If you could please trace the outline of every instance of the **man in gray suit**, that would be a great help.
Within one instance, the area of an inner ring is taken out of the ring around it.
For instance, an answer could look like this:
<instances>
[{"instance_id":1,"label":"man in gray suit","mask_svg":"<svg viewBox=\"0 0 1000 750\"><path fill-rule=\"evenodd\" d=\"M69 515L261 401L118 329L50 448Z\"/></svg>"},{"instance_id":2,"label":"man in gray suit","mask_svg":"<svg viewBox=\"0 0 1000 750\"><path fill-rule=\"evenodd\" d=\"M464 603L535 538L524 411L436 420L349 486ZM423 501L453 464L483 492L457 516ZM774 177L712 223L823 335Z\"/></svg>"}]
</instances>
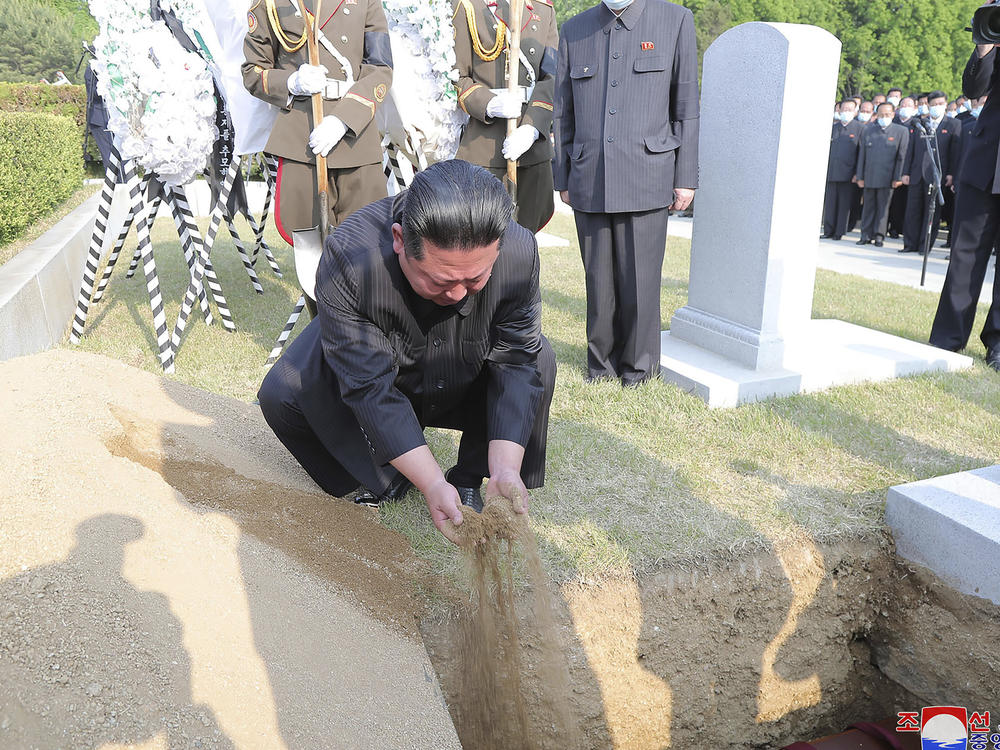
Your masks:
<instances>
[{"instance_id":1,"label":"man in gray suit","mask_svg":"<svg viewBox=\"0 0 1000 750\"><path fill-rule=\"evenodd\" d=\"M699 103L695 30L691 11L663 0L606 0L566 21L561 30L556 80L554 186L574 211L587 284L587 380L615 376L626 386L635 385L658 374L660 354L660 282L669 209L684 210L692 201L698 178Z\"/></svg>"},{"instance_id":2,"label":"man in gray suit","mask_svg":"<svg viewBox=\"0 0 1000 750\"><path fill-rule=\"evenodd\" d=\"M902 172L909 142L909 129L892 121L896 111L891 103L885 102L879 106L876 121L863 130L856 173L857 183L864 192L861 237L857 244L864 245L874 241L875 247L882 247L887 229L892 190L902 185Z\"/></svg>"}]
</instances>

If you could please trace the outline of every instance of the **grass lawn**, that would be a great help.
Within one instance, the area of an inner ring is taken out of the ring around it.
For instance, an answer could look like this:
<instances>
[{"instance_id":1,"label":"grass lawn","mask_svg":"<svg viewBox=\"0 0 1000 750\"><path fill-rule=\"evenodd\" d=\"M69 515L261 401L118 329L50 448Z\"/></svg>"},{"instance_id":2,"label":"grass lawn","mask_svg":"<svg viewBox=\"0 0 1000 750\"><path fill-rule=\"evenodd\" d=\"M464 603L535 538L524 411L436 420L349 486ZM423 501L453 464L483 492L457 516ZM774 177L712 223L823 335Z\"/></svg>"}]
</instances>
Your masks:
<instances>
[{"instance_id":1,"label":"grass lawn","mask_svg":"<svg viewBox=\"0 0 1000 750\"><path fill-rule=\"evenodd\" d=\"M543 328L555 350L560 367L551 416L546 487L533 493L532 518L549 571L557 580L590 579L609 574L641 574L670 563L693 563L805 537L820 542L880 534L886 490L891 485L996 463L1000 449L1000 376L983 365L984 350L975 336L968 352L978 360L973 370L957 374L936 374L777 400L726 410L710 410L698 399L660 381L629 391L614 383L584 384L585 303L583 274L572 219L558 214L546 230L572 240L572 247L542 249ZM287 275L278 281L261 259L257 266L266 294L255 296L224 228L213 258L239 329L234 335L193 317L177 359L177 380L244 400L253 400L269 349L298 296L289 250L271 227L266 236ZM813 316L843 320L926 342L938 295L886 283L819 271ZM124 267L113 277L106 300L92 309L82 347L158 373L148 300L141 280L125 280ZM405 502L381 510L383 524L404 533L437 570L451 567L456 552L433 530L420 495L412 492ZM172 326L187 279L176 235L168 220L159 220L153 234L168 319ZM662 274L663 322L686 301L690 242L670 237ZM431 446L446 469L452 463L458 442L454 433L429 430ZM987 309L981 306L974 331L977 336ZM252 236L242 221L238 225L245 238Z\"/></svg>"}]
</instances>

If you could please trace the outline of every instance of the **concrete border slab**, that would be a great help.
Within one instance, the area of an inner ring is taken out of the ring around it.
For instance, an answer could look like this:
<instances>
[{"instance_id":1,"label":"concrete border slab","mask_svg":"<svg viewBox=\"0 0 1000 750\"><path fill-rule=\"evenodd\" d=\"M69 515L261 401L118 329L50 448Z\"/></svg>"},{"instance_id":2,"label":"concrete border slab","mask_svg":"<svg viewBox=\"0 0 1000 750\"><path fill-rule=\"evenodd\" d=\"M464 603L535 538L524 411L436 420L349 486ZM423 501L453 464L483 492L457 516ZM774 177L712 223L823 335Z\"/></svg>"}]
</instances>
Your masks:
<instances>
[{"instance_id":1,"label":"concrete border slab","mask_svg":"<svg viewBox=\"0 0 1000 750\"><path fill-rule=\"evenodd\" d=\"M982 469L943 476L889 488L885 519L895 538L897 553L905 559L928 568L960 592L980 597L1000 605L1000 464Z\"/></svg>"},{"instance_id":2,"label":"concrete border slab","mask_svg":"<svg viewBox=\"0 0 1000 750\"><path fill-rule=\"evenodd\" d=\"M75 307L77 292L92 233L100 196L95 194L39 238L0 268L0 361L45 350L59 342L65 333Z\"/></svg>"}]
</instances>

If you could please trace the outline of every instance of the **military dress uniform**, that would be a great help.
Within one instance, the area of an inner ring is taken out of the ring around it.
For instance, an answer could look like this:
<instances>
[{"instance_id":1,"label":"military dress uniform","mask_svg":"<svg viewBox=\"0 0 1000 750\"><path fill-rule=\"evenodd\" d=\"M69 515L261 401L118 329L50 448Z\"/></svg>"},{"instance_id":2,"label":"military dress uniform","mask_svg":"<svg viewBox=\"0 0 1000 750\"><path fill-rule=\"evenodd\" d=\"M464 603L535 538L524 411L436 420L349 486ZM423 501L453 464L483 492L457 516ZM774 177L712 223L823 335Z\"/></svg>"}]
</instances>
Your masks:
<instances>
[{"instance_id":1,"label":"military dress uniform","mask_svg":"<svg viewBox=\"0 0 1000 750\"><path fill-rule=\"evenodd\" d=\"M909 130L902 125L891 123L884 129L876 122L864 130L858 160L856 175L864 184L864 208L862 218L861 241L873 240L881 244L887 231L890 202L894 183L901 181L909 140Z\"/></svg>"},{"instance_id":2,"label":"military dress uniform","mask_svg":"<svg viewBox=\"0 0 1000 750\"><path fill-rule=\"evenodd\" d=\"M856 172L858 155L864 126L855 119L845 124L838 121L833 124L828 165L826 193L823 226L823 236L839 240L848 228L848 218L855 192L855 183L852 181Z\"/></svg>"},{"instance_id":3,"label":"military dress uniform","mask_svg":"<svg viewBox=\"0 0 1000 750\"><path fill-rule=\"evenodd\" d=\"M926 146L923 128L933 128L936 150L940 160L942 191L947 190L943 184L945 177L953 175L961 156L961 123L953 118L943 118L935 127L929 118L912 118L910 125L910 140L903 174L909 177L909 185L904 237L904 251L923 252L928 215L928 190L934 179L934 166ZM941 213L941 206L935 197L930 243L932 248L938 236Z\"/></svg>"},{"instance_id":4,"label":"military dress uniform","mask_svg":"<svg viewBox=\"0 0 1000 750\"><path fill-rule=\"evenodd\" d=\"M329 227L334 227L355 210L388 194L382 167L381 139L375 120L376 106L386 98L392 78L392 58L386 20L380 0L342 0L337 4L327 3L322 11L321 30L327 41L337 52L336 57L323 42L319 44L320 64L327 68L329 78L323 97L324 116L338 117L348 128L345 135L326 156L330 180ZM288 91L288 78L309 60L303 14L310 13L306 0L256 0L248 14L249 29L244 43L245 59L242 69L245 86L255 96L281 108L265 150L278 158L275 223L285 241L291 243L293 231L318 226L319 220L316 192L315 156L307 144L313 127L311 96L294 96Z\"/></svg>"},{"instance_id":5,"label":"military dress uniform","mask_svg":"<svg viewBox=\"0 0 1000 750\"><path fill-rule=\"evenodd\" d=\"M588 378L617 377L630 386L660 373L660 283L668 215L675 188L696 189L698 182L699 93L695 32L692 11L664 0L635 0L617 16L603 2L566 21L561 28L556 87L554 186L567 192L574 212L586 279L587 300Z\"/></svg>"},{"instance_id":6,"label":"military dress uniform","mask_svg":"<svg viewBox=\"0 0 1000 750\"><path fill-rule=\"evenodd\" d=\"M510 0L455 0L453 20L459 106L470 116L456 157L484 167L501 179L506 175L507 162L501 151L507 132L507 120L487 116L487 105L499 91L507 88L507 72L510 36L509 21L511 17ZM517 184L518 190L517 222L534 232L545 225L553 214L552 151L550 136L553 114L553 97L558 39L555 10L547 0L526 0L522 13L521 50L523 54L518 83L525 103L518 125L531 125L539 131L539 138L518 160ZM530 75L523 60L532 66Z\"/></svg>"}]
</instances>

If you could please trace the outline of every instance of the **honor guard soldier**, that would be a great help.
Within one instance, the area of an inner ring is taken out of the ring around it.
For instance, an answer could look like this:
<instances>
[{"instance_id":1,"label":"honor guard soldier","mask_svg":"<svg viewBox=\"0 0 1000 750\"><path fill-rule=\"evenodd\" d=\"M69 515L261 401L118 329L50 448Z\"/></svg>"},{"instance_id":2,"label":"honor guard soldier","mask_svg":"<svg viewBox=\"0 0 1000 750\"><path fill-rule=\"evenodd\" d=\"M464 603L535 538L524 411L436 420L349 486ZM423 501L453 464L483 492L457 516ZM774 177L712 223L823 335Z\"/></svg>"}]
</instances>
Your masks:
<instances>
[{"instance_id":1,"label":"honor guard soldier","mask_svg":"<svg viewBox=\"0 0 1000 750\"><path fill-rule=\"evenodd\" d=\"M376 107L386 98L392 78L392 60L387 24L380 0L342 0L321 10L319 44L320 66L308 65L306 23L313 20L307 0L257 0L248 13L249 29L244 43L245 59L242 69L245 86L253 95L281 109L264 151L278 157L275 223L284 240L291 244L293 231L319 226L315 156L320 153L326 157L330 184L329 227L334 228L355 210L387 195L386 179L382 170L381 138L375 120ZM319 127L313 128L311 96L317 92L323 94L323 121Z\"/></svg>"},{"instance_id":2,"label":"honor guard soldier","mask_svg":"<svg viewBox=\"0 0 1000 750\"><path fill-rule=\"evenodd\" d=\"M504 178L508 159L518 162L517 178L518 196L517 222L534 233L548 222L553 212L552 146L550 141L558 36L554 9L548 0L523 0L518 89L516 96L509 93L507 77L511 30L508 23L512 16L509 0L455 0L453 17L459 106L470 116L456 157L484 167L500 178ZM518 118L518 128L507 138L507 119Z\"/></svg>"},{"instance_id":3,"label":"honor guard soldier","mask_svg":"<svg viewBox=\"0 0 1000 750\"><path fill-rule=\"evenodd\" d=\"M902 173L909 142L909 129L892 121L896 110L890 102L879 104L876 121L863 131L856 173L858 186L864 191L861 237L857 244L864 245L874 241L875 246L882 247L887 230L888 218L892 190L901 185Z\"/></svg>"}]
</instances>

